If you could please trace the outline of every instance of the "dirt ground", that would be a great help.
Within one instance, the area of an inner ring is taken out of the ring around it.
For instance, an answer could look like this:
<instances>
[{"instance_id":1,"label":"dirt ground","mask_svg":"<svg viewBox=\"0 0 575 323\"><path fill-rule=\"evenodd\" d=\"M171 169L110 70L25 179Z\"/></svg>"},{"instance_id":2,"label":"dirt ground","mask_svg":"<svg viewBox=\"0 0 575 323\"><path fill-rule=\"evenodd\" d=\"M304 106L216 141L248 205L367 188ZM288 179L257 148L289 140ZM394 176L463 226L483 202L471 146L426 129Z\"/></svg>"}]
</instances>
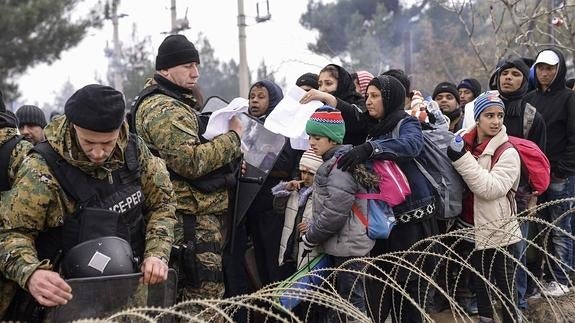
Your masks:
<instances>
[{"instance_id":1,"label":"dirt ground","mask_svg":"<svg viewBox=\"0 0 575 323\"><path fill-rule=\"evenodd\" d=\"M571 292L566 295L561 297L548 299L544 298L532 299L528 300L529 308L523 313L527 319L527 322L538 323L560 323L575 322L575 292ZM464 322L462 319L456 320L449 309L440 313L431 315L435 322L440 323L447 323ZM471 316L472 320L467 320L466 322L477 322L479 318L478 316Z\"/></svg>"}]
</instances>

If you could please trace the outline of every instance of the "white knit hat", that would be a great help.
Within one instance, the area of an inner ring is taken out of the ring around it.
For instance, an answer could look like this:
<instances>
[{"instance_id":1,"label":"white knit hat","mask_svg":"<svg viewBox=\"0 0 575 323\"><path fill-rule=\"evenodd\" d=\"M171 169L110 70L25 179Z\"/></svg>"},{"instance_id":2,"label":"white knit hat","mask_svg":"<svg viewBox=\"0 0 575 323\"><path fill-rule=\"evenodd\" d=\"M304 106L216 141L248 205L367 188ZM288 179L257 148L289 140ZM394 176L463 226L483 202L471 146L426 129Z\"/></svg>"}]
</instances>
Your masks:
<instances>
[{"instance_id":1,"label":"white knit hat","mask_svg":"<svg viewBox=\"0 0 575 323\"><path fill-rule=\"evenodd\" d=\"M308 171L314 174L315 174L318 168L320 167L323 162L322 158L314 153L313 150L309 149L308 150L304 152L300 160L299 168L302 170Z\"/></svg>"}]
</instances>

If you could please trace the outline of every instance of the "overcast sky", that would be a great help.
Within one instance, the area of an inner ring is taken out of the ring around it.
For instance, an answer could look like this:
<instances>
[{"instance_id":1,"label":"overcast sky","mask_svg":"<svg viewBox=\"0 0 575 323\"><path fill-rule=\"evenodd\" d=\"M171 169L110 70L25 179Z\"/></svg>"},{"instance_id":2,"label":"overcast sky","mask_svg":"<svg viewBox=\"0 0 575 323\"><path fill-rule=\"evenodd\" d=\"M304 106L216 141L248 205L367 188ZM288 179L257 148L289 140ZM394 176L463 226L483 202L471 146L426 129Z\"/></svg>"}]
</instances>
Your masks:
<instances>
[{"instance_id":1,"label":"overcast sky","mask_svg":"<svg viewBox=\"0 0 575 323\"><path fill-rule=\"evenodd\" d=\"M307 48L306 44L316 39L316 33L304 29L299 23L300 16L306 10L307 0L269 0L271 19L266 22L255 24L256 2L260 2L260 15L265 13L265 1L244 0L244 6L247 17L247 45L248 63L254 80L256 70L262 60L276 72L277 79L285 77L288 85L293 84L299 75L310 71L317 72L331 61L311 53ZM106 76L108 61L104 54L107 41L112 48L112 27L110 21L106 21L103 29L93 31L76 47L63 53L60 60L51 65L41 64L29 70L18 82L22 93L21 102L41 105L46 102L52 103L56 93L60 92L63 84L69 79L77 89L98 79L107 80ZM201 1L177 0L178 17L183 17L187 8L191 28L183 33L191 40L195 40L200 32L207 37L215 51L215 55L222 61L239 60L237 17L237 0L207 0ZM170 0L141 1L135 0L121 0L119 13L129 14L120 20L120 38L128 38L135 22L139 35L151 35L154 53L165 36L162 32L170 30ZM96 0L86 0L87 5Z\"/></svg>"}]
</instances>

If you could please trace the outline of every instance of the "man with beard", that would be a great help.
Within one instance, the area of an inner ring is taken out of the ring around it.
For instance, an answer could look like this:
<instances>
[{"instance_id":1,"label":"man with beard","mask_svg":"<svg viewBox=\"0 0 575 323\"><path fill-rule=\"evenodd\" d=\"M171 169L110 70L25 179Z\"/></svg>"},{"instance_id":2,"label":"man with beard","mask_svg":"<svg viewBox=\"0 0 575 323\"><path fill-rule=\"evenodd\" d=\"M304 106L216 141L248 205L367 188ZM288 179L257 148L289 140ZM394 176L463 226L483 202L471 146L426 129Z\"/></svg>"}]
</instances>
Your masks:
<instances>
[{"instance_id":1,"label":"man with beard","mask_svg":"<svg viewBox=\"0 0 575 323\"><path fill-rule=\"evenodd\" d=\"M462 128L463 121L463 117L462 110L460 106L460 98L459 93L456 86L452 83L448 82L440 82L435 88L433 92L432 99L438 103L439 107L445 116L446 115L450 120L449 131L456 132Z\"/></svg>"}]
</instances>

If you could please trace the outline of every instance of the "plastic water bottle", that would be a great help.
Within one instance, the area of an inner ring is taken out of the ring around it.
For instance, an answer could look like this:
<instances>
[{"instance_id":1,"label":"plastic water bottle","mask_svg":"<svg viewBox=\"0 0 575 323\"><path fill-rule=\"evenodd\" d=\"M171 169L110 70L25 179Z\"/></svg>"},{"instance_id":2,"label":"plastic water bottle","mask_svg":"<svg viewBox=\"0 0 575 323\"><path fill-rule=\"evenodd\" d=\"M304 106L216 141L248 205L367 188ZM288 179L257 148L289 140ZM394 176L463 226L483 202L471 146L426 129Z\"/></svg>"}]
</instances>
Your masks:
<instances>
[{"instance_id":1,"label":"plastic water bottle","mask_svg":"<svg viewBox=\"0 0 575 323\"><path fill-rule=\"evenodd\" d=\"M453 139L450 144L450 148L454 151L455 151L459 152L463 150L465 144L462 137L458 134L453 138Z\"/></svg>"},{"instance_id":2,"label":"plastic water bottle","mask_svg":"<svg viewBox=\"0 0 575 323\"><path fill-rule=\"evenodd\" d=\"M429 96L424 102L424 103L429 114L433 115L435 117L435 121L434 126L437 128L442 128L447 130L449 126L449 124L446 118L440 109L437 103L438 102L433 101Z\"/></svg>"}]
</instances>

